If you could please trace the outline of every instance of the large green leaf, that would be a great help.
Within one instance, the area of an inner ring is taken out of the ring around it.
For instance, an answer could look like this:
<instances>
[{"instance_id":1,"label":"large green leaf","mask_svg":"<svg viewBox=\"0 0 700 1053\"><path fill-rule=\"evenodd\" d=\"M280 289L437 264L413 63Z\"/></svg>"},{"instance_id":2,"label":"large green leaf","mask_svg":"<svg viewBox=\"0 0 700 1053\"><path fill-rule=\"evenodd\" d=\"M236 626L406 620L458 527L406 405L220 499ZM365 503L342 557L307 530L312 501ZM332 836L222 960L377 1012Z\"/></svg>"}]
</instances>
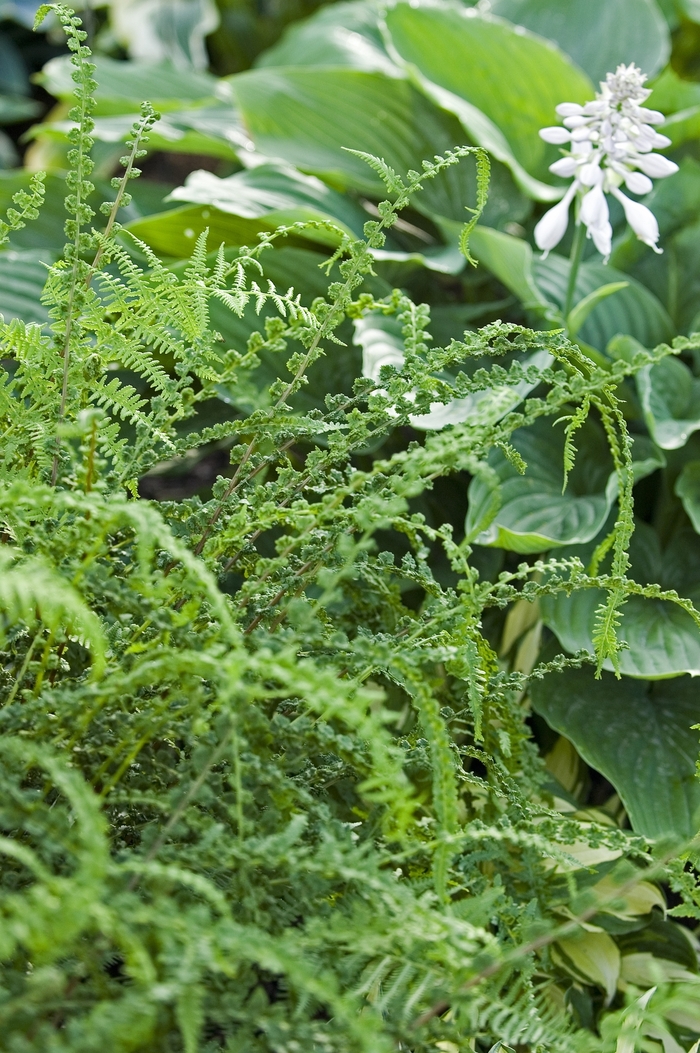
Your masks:
<instances>
[{"instance_id":1,"label":"large green leaf","mask_svg":"<svg viewBox=\"0 0 700 1053\"><path fill-rule=\"evenodd\" d=\"M479 224L472 233L470 241L470 249L480 264L493 273L527 308L545 309L550 305L539 286L535 281L533 270L533 253L529 243L521 239Z\"/></svg>"},{"instance_id":2,"label":"large green leaf","mask_svg":"<svg viewBox=\"0 0 700 1053\"><path fill-rule=\"evenodd\" d=\"M331 189L316 177L303 174L290 166L269 163L222 178L206 171L195 171L188 176L184 186L176 188L169 197L173 200L212 206L225 213L249 219L256 219L264 216L306 210L317 219L330 219L357 236L361 236L364 224L369 217L367 212L350 198Z\"/></svg>"},{"instance_id":3,"label":"large green leaf","mask_svg":"<svg viewBox=\"0 0 700 1053\"><path fill-rule=\"evenodd\" d=\"M700 630L690 615L671 602L632 596L621 610L621 621L618 637L627 646L620 652L620 669L625 675L650 679L673 677L685 673L700 674ZM655 531L646 524L639 522L630 546L630 577L642 584L658 583L665 589L674 590L697 604L700 600L700 539L689 529L680 532L664 547ZM567 650L591 649L596 610L605 597L602 590L581 590L569 598L563 595L545 598L542 603L543 618ZM577 555L586 563L593 551L590 547L565 549L562 555ZM605 667L612 670L609 661Z\"/></svg>"},{"instance_id":4,"label":"large green leaf","mask_svg":"<svg viewBox=\"0 0 700 1053\"><path fill-rule=\"evenodd\" d=\"M695 531L700 535L700 460L692 460L685 464L675 483L675 493L679 497Z\"/></svg>"},{"instance_id":5,"label":"large green leaf","mask_svg":"<svg viewBox=\"0 0 700 1053\"><path fill-rule=\"evenodd\" d=\"M564 430L563 424L554 427L551 420L544 419L514 433L512 442L528 466L522 476L499 450L489 453L489 463L496 473L498 483L477 476L469 485L469 506L466 522L466 533L471 536L479 528L496 499L500 498L500 506L494 518L475 538L477 543L524 553L540 552L554 546L582 543L596 537L605 522L617 494L616 481L604 433L591 418L577 435L578 456L566 490L562 494Z\"/></svg>"},{"instance_id":6,"label":"large green leaf","mask_svg":"<svg viewBox=\"0 0 700 1053\"><path fill-rule=\"evenodd\" d=\"M95 78L97 85L95 96L98 114L137 112L142 100L147 99L161 112L184 109L188 104L194 106L214 101L228 91L226 85L205 72L176 68L172 65L114 60L103 56L95 56L92 60L96 65ZM50 59L37 79L49 93L61 99L71 99L75 89L69 55Z\"/></svg>"},{"instance_id":7,"label":"large green leaf","mask_svg":"<svg viewBox=\"0 0 700 1053\"><path fill-rule=\"evenodd\" d=\"M331 222L343 232L361 238L364 225L370 217L369 213L353 199L330 188L316 177L304 174L288 165L265 163L222 179L207 171L195 171L187 179L185 185L174 190L167 200L190 202L196 207L183 207L138 219L128 226L131 231L158 251L171 256L188 256L199 233L208 228L210 245L222 242L228 245L253 244L260 232L296 222ZM419 265L443 273L457 273L464 268L465 260L455 236L449 245L432 244L413 249L402 247L390 233L384 248L373 252L377 261ZM338 245L340 234L317 226L294 237L330 246Z\"/></svg>"},{"instance_id":8,"label":"large green leaf","mask_svg":"<svg viewBox=\"0 0 700 1053\"><path fill-rule=\"evenodd\" d=\"M698 733L691 728L700 718L697 682L690 677L654 682L624 678L619 681L606 672L600 680L595 680L589 670L573 670L553 675L531 685L532 705L552 727L570 739L586 762L605 776L618 791L635 831L652 838L674 835L687 838L697 832L696 812L700 804L700 785L695 775L695 763L698 752Z\"/></svg>"},{"instance_id":9,"label":"large green leaf","mask_svg":"<svg viewBox=\"0 0 700 1053\"><path fill-rule=\"evenodd\" d=\"M407 81L374 73L338 68L289 67L252 70L231 78L230 82L248 132L257 150L268 157L282 159L304 171L320 175L333 185L354 188L370 194L381 194L384 188L380 180L364 161L347 151L359 150L381 157L398 172L420 169L421 161L464 142L464 131L451 115L441 113ZM428 181L423 199L427 199L430 185ZM463 205L474 205L473 201L463 201Z\"/></svg>"},{"instance_id":10,"label":"large green leaf","mask_svg":"<svg viewBox=\"0 0 700 1053\"><path fill-rule=\"evenodd\" d=\"M252 145L235 108L229 105L218 105L165 113L149 133L148 146L151 151L186 153L217 157L231 161L237 159L238 151L247 149ZM135 110L122 113L96 117L92 136L101 143L119 143L128 138L132 127L140 116ZM44 121L33 127L30 134L34 138L66 142L74 123L68 120Z\"/></svg>"},{"instance_id":11,"label":"large green leaf","mask_svg":"<svg viewBox=\"0 0 700 1053\"><path fill-rule=\"evenodd\" d=\"M491 451L488 462L495 471L499 483L478 476L470 484L466 531L469 536L480 530L474 539L477 543L523 553L540 552L553 547L585 543L596 537L605 523L617 496L617 482L603 429L591 417L576 435L577 453L575 467L569 478L566 491L562 492L563 480L564 426L545 418L514 433L512 443L528 466L522 476L500 451ZM654 469L657 463L650 460L648 446L640 442L634 453L636 478L640 478ZM501 504L493 519L488 523L488 516L499 499Z\"/></svg>"},{"instance_id":12,"label":"large green leaf","mask_svg":"<svg viewBox=\"0 0 700 1053\"><path fill-rule=\"evenodd\" d=\"M591 82L551 42L514 28L503 20L479 14L476 10L442 2L413 0L410 4L400 2L385 13L390 54L403 63L431 99L458 116L470 137L510 167L523 190L542 200L555 200L561 191L540 181L551 180L547 167L558 154L538 136L539 129L555 121L555 106L563 100L581 102L593 97Z\"/></svg>"},{"instance_id":13,"label":"large green leaf","mask_svg":"<svg viewBox=\"0 0 700 1053\"><path fill-rule=\"evenodd\" d=\"M379 4L374 0L352 0L323 8L314 16L291 27L280 42L263 53L255 64L259 68L277 66L340 66L361 70L382 72L392 76L405 76L387 54L378 24Z\"/></svg>"},{"instance_id":14,"label":"large green leaf","mask_svg":"<svg viewBox=\"0 0 700 1053\"><path fill-rule=\"evenodd\" d=\"M580 268L576 280L575 303L602 286L616 282L629 282L628 287L600 302L591 313L581 328L579 335L584 342L602 351L613 337L619 334L630 335L647 347L653 347L672 338L674 331L673 323L664 307L652 292L630 276L598 261L584 261ZM553 252L545 259L536 256L533 263L533 271L537 284L546 298L561 308L564 302L569 270L569 261Z\"/></svg>"},{"instance_id":15,"label":"large green leaf","mask_svg":"<svg viewBox=\"0 0 700 1053\"><path fill-rule=\"evenodd\" d=\"M655 0L577 0L492 0L491 10L495 13L557 43L591 78L596 84L621 63L635 63L651 77L664 67L670 54L670 32Z\"/></svg>"},{"instance_id":16,"label":"large green leaf","mask_svg":"<svg viewBox=\"0 0 700 1053\"><path fill-rule=\"evenodd\" d=\"M664 449L676 449L684 446L691 434L700 429L700 379L696 379L688 366L675 357L668 357L653 366L646 366L637 374L636 382L646 423L655 442Z\"/></svg>"},{"instance_id":17,"label":"large green leaf","mask_svg":"<svg viewBox=\"0 0 700 1053\"><path fill-rule=\"evenodd\" d=\"M47 278L47 264L53 262L53 254L45 250L10 250L0 253L0 313L6 321L16 318L20 318L27 322L43 323L48 321L48 311L39 300Z\"/></svg>"}]
</instances>

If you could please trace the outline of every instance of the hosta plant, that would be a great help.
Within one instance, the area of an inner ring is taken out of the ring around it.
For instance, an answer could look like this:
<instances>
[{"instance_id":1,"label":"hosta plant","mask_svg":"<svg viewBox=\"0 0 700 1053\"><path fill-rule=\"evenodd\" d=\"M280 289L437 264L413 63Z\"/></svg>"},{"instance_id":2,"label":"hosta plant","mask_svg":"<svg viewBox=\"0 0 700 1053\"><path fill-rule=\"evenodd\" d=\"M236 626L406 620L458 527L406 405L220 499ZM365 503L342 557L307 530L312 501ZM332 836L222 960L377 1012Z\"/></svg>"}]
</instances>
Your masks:
<instances>
[{"instance_id":1,"label":"hosta plant","mask_svg":"<svg viewBox=\"0 0 700 1053\"><path fill-rule=\"evenodd\" d=\"M544 766L531 730L530 691L569 670L594 698L604 664L618 669L626 654L615 632L625 603L659 599L697 621L691 601L629 571L633 484L650 466L629 434L616 394L624 380L692 346L686 339L596 365L560 330L538 332L500 322L432 346L429 309L398 290L381 291L373 274L374 259L402 210L436 177L458 165L474 148L453 149L403 176L369 154L362 158L388 191L360 238L320 218L281 228L232 253L199 239L188 265L169 267L115 221L156 114L147 106L132 133L103 227L89 206L94 71L78 18L55 5L71 49L76 90L64 253L49 270L42 299L50 321L2 323L1 610L0 995L3 1047L12 1053L208 1051L362 1053L509 1048L558 1051L690 1047L700 1032L700 1006L692 941L668 913L661 881L674 888L675 915L697 917L693 842L650 841L619 826L608 812L582 810L567 788L563 738ZM497 522L500 472L528 473L522 434L562 434L559 486L576 479L579 436L596 428L607 467L607 530L593 552L493 566L475 540ZM304 388L325 359L346 355L349 324L399 327L405 358L318 405L303 402ZM594 594L594 649L535 661L537 646L511 654L535 604ZM265 276L279 241L320 230L337 245L324 268L325 293L309 301ZM229 460L208 495L161 502L140 497L148 474L214 446ZM447 516L428 519L420 503L446 478L483 487L462 531ZM268 314L243 346L230 343L210 324L213 308L240 319L251 307ZM410 420L456 400L472 400L473 412L449 428L410 435ZM34 221L42 199L38 176L0 228L4 239ZM488 164L478 150L478 194L461 248L485 203ZM202 425L202 411L224 395L235 406L218 423ZM279 379L259 388L269 358L282 361Z\"/></svg>"}]
</instances>

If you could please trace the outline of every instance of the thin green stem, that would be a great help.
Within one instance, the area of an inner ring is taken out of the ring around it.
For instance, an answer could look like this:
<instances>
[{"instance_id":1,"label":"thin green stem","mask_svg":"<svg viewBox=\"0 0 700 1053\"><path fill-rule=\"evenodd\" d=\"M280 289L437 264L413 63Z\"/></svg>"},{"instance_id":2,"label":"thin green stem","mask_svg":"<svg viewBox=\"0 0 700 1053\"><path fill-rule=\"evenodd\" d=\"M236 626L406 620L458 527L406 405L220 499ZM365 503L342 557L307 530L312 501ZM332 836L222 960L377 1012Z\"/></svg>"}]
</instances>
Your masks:
<instances>
[{"instance_id":1,"label":"thin green stem","mask_svg":"<svg viewBox=\"0 0 700 1053\"><path fill-rule=\"evenodd\" d=\"M566 295L564 306L564 318L567 323L573 306L577 278L582 256L585 239L585 228L580 222L576 222L574 236L570 256L570 264Z\"/></svg>"}]
</instances>

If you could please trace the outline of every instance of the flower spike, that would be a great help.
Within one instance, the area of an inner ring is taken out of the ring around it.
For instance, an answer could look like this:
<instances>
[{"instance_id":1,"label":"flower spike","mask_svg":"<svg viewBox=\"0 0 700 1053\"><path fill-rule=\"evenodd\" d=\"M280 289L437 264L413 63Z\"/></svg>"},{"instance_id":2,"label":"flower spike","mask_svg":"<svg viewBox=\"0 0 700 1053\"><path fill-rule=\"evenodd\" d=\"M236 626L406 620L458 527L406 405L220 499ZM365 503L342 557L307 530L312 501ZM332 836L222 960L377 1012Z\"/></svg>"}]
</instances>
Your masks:
<instances>
[{"instance_id":1,"label":"flower spike","mask_svg":"<svg viewBox=\"0 0 700 1053\"><path fill-rule=\"evenodd\" d=\"M634 64L618 66L616 72L608 74L595 100L583 104L561 103L556 109L564 124L543 128L539 134L544 141L559 145L569 144L569 150L549 168L557 176L574 179L562 199L541 218L534 231L536 245L546 253L560 242L567 229L571 202L578 199L577 223L582 223L606 262L611 252L612 234L606 195L612 194L623 206L627 221L637 237L658 253L659 228L653 213L644 205L627 197L620 189L623 184L630 193L640 195L648 193L653 187L652 179L664 178L675 173L679 168L673 161L651 151L669 146L672 141L655 130L654 126L663 123L664 115L641 105L652 92L643 87L646 77Z\"/></svg>"}]
</instances>

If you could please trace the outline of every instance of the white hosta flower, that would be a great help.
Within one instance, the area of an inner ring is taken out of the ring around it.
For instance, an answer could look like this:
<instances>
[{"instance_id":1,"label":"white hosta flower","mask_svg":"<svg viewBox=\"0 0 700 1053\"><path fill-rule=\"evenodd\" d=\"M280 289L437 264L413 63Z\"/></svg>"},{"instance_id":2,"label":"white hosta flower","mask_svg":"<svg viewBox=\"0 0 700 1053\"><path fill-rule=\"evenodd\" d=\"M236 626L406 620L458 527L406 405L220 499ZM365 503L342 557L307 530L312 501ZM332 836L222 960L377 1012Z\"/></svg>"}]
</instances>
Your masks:
<instances>
[{"instance_id":1,"label":"white hosta flower","mask_svg":"<svg viewBox=\"0 0 700 1053\"><path fill-rule=\"evenodd\" d=\"M641 105L651 93L643 85L647 77L634 65L619 65L616 72L608 75L595 99L585 104L563 103L556 108L564 126L554 126L542 129L539 136L549 143L569 146L568 152L549 167L551 172L563 178L572 178L573 182L562 199L541 218L534 231L536 245L546 253L557 245L567 230L571 203L576 198L579 204L577 221L585 225L587 233L606 260L610 254L612 237L606 195L611 194L622 203L628 223L638 238L658 252L659 226L653 214L646 206L627 197L620 189L623 184L630 193L641 195L652 190L652 179L668 177L678 170L678 166L668 159L651 151L671 145L670 140L656 131L653 126L663 123L664 115Z\"/></svg>"}]
</instances>

